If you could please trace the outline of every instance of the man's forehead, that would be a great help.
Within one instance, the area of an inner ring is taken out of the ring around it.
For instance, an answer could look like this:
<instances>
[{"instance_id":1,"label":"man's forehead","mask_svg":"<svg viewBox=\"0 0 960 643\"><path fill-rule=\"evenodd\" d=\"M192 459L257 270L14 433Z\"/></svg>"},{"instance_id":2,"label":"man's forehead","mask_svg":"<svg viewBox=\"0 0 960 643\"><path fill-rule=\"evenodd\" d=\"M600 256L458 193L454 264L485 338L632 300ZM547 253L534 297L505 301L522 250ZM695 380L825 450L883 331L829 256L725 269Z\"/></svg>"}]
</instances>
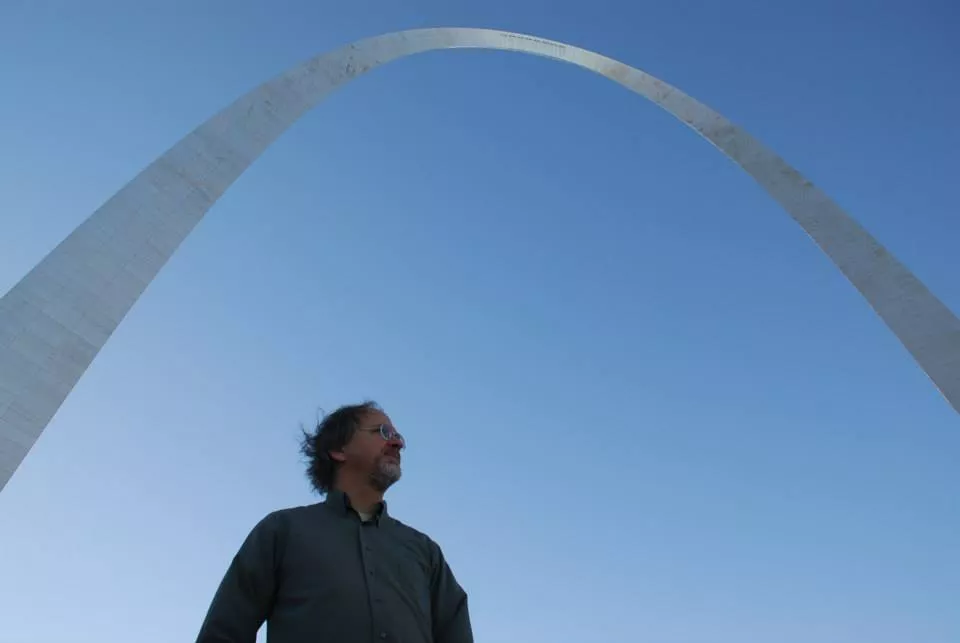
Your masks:
<instances>
[{"instance_id":1,"label":"man's forehead","mask_svg":"<svg viewBox=\"0 0 960 643\"><path fill-rule=\"evenodd\" d=\"M365 412L363 418L366 424L387 424L392 425L391 419L383 410L372 409Z\"/></svg>"}]
</instances>

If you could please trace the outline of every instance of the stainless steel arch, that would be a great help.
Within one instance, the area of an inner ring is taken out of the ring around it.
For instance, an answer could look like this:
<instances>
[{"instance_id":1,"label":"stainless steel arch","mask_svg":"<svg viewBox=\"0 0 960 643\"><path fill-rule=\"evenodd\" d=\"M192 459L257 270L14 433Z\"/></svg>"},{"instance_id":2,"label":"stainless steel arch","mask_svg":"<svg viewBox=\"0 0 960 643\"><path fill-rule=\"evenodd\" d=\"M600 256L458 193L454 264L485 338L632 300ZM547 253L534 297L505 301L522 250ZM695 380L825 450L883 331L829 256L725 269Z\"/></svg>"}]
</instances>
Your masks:
<instances>
[{"instance_id":1,"label":"stainless steel arch","mask_svg":"<svg viewBox=\"0 0 960 643\"><path fill-rule=\"evenodd\" d=\"M152 163L98 209L0 300L0 485L2 489L90 363L139 296L200 219L236 178L292 123L334 89L373 68L400 57L436 49L477 48L518 51L572 63L602 75L651 100L702 135L756 179L774 197L827 254L889 326L953 407L960 412L960 321L919 280L830 199L775 154L722 116L675 88L639 70L591 51L535 37L486 29L438 28L399 32L363 40L309 60L251 91L198 127Z\"/></svg>"}]
</instances>

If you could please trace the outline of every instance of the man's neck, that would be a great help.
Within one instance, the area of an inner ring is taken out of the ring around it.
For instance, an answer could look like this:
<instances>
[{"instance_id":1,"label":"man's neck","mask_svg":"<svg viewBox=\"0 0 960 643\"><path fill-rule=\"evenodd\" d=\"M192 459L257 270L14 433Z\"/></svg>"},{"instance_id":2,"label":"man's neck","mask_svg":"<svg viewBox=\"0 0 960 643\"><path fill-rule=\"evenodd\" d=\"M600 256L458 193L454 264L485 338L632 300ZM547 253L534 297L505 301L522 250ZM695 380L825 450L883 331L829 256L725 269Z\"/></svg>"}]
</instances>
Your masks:
<instances>
[{"instance_id":1,"label":"man's neck","mask_svg":"<svg viewBox=\"0 0 960 643\"><path fill-rule=\"evenodd\" d=\"M366 483L352 483L348 480L343 480L337 484L336 488L345 494L349 499L351 507L360 514L370 514L375 512L380 504L383 500L383 492L378 491Z\"/></svg>"}]
</instances>

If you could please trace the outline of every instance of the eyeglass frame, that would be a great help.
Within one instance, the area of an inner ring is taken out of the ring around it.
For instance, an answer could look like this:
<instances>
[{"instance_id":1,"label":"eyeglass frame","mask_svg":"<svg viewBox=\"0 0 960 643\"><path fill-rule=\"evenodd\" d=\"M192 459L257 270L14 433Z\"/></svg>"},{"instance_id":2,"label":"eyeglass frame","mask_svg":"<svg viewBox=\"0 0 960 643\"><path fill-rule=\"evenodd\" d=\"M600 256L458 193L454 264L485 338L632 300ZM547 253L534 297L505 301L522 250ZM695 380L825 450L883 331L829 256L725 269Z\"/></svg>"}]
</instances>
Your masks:
<instances>
[{"instance_id":1,"label":"eyeglass frame","mask_svg":"<svg viewBox=\"0 0 960 643\"><path fill-rule=\"evenodd\" d=\"M406 449L406 441L396 428L391 425L383 423L373 427L359 427L355 430L366 432L378 432L383 440L388 442L394 440L399 441L401 450Z\"/></svg>"}]
</instances>

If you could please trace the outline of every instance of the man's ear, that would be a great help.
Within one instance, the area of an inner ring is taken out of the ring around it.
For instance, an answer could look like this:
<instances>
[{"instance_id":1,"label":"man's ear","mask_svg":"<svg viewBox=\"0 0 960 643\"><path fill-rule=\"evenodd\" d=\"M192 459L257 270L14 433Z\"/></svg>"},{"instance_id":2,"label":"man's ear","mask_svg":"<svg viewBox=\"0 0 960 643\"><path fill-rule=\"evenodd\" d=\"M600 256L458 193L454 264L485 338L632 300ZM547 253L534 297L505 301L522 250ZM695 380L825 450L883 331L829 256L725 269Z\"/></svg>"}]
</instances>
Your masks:
<instances>
[{"instance_id":1,"label":"man's ear","mask_svg":"<svg viewBox=\"0 0 960 643\"><path fill-rule=\"evenodd\" d=\"M333 461L343 463L346 458L344 452L339 450L335 451L328 451L329 458Z\"/></svg>"}]
</instances>

